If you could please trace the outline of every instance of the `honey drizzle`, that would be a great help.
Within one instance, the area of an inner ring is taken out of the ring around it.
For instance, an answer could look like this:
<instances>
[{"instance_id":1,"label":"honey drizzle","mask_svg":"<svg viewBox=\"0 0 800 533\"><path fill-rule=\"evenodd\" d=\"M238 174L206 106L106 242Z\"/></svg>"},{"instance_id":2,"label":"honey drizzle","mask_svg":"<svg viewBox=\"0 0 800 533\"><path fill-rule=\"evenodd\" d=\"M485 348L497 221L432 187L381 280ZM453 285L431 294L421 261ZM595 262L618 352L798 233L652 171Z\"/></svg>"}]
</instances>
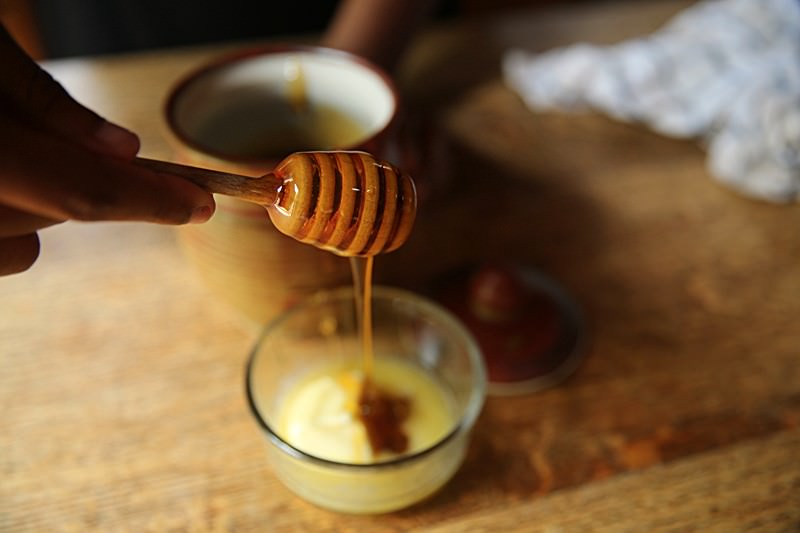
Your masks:
<instances>
[{"instance_id":1,"label":"honey drizzle","mask_svg":"<svg viewBox=\"0 0 800 533\"><path fill-rule=\"evenodd\" d=\"M362 347L363 367L366 382L372 379L374 371L374 350L372 330L372 278L374 257L370 256L364 260L363 285Z\"/></svg>"},{"instance_id":2,"label":"honey drizzle","mask_svg":"<svg viewBox=\"0 0 800 533\"><path fill-rule=\"evenodd\" d=\"M365 380L371 378L373 371L373 353L371 307L371 290L373 257L350 256L350 262L355 294L356 313L358 334L361 340L362 355L362 369L364 373Z\"/></svg>"},{"instance_id":3,"label":"honey drizzle","mask_svg":"<svg viewBox=\"0 0 800 533\"><path fill-rule=\"evenodd\" d=\"M362 367L364 379L358 400L358 417L364 425L372 451L376 455L383 451L401 453L407 450L408 438L403 429L403 424L410 414L411 402L409 398L390 394L380 389L374 382L374 351L372 323L372 288L373 256L350 258L355 291L356 313L362 345Z\"/></svg>"}]
</instances>

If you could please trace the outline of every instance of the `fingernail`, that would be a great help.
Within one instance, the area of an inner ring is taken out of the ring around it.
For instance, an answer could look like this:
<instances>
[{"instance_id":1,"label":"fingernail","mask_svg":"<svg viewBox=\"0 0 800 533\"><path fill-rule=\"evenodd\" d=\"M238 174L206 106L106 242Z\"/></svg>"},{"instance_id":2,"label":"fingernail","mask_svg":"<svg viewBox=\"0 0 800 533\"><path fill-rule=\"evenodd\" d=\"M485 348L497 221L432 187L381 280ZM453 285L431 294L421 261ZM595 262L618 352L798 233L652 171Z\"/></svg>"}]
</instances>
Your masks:
<instances>
[{"instance_id":1,"label":"fingernail","mask_svg":"<svg viewBox=\"0 0 800 533\"><path fill-rule=\"evenodd\" d=\"M129 158L134 156L138 153L140 146L139 138L133 133L117 125L107 121L103 121L103 123L95 130L93 138L93 145L100 150L108 154L124 158Z\"/></svg>"},{"instance_id":2,"label":"fingernail","mask_svg":"<svg viewBox=\"0 0 800 533\"><path fill-rule=\"evenodd\" d=\"M214 212L213 207L205 205L207 206L201 206L194 209L190 218L189 222L193 224L197 224L206 222L210 219Z\"/></svg>"}]
</instances>

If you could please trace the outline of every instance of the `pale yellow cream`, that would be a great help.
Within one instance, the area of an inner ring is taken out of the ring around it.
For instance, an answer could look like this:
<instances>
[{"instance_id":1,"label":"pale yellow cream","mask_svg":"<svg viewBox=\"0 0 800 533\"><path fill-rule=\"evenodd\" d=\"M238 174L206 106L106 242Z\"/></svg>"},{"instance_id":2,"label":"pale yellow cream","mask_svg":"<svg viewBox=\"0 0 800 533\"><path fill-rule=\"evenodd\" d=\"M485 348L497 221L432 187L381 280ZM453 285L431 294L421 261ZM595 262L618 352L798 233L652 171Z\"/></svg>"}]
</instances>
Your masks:
<instances>
[{"instance_id":1,"label":"pale yellow cream","mask_svg":"<svg viewBox=\"0 0 800 533\"><path fill-rule=\"evenodd\" d=\"M377 456L372 452L364 426L357 416L358 400L363 380L360 358L355 358L350 362L317 370L301 378L288 391L280 404L278 418L278 433L295 447L311 455L326 459L348 463L372 463L394 458L396 454L382 452ZM409 439L409 446L404 454L414 453L433 445L451 431L455 423L453 401L443 386L417 366L395 358L377 357L375 362L373 379L379 388L393 395L400 395L411 399L410 415L402 428Z\"/></svg>"}]
</instances>

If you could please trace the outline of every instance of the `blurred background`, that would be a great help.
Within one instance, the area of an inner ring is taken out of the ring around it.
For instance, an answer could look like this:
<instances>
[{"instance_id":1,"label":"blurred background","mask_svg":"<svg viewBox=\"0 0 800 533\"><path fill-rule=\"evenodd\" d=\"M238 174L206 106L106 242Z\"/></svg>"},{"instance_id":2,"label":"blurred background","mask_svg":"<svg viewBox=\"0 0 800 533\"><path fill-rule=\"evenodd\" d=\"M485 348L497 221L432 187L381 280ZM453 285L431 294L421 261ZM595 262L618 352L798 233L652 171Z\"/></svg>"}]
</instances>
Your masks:
<instances>
[{"instance_id":1,"label":"blurred background","mask_svg":"<svg viewBox=\"0 0 800 533\"><path fill-rule=\"evenodd\" d=\"M0 20L26 51L36 59L46 59L119 53L148 49L245 40L299 34L315 34L323 30L339 3L334 0L316 0L312 2L271 2L251 0L168 0L0 0ZM533 5L587 2L591 0L440 0L436 15L440 19L456 16L477 17L487 12Z\"/></svg>"}]
</instances>

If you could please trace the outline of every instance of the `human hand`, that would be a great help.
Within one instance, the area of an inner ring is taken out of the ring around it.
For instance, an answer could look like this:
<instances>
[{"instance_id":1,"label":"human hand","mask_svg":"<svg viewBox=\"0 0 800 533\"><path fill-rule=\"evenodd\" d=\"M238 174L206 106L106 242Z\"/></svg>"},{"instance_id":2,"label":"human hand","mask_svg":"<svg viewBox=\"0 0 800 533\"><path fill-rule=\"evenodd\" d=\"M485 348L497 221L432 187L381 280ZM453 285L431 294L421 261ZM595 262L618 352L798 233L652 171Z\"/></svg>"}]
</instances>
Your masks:
<instances>
[{"instance_id":1,"label":"human hand","mask_svg":"<svg viewBox=\"0 0 800 533\"><path fill-rule=\"evenodd\" d=\"M117 220L143 221L168 224L198 223L206 221L214 213L213 195L177 176L153 172L132 162L140 147L137 135L107 121L79 104L55 81L20 49L0 24L0 175L0 276L24 271L34 263L39 253L37 230L71 219L84 221Z\"/></svg>"}]
</instances>

